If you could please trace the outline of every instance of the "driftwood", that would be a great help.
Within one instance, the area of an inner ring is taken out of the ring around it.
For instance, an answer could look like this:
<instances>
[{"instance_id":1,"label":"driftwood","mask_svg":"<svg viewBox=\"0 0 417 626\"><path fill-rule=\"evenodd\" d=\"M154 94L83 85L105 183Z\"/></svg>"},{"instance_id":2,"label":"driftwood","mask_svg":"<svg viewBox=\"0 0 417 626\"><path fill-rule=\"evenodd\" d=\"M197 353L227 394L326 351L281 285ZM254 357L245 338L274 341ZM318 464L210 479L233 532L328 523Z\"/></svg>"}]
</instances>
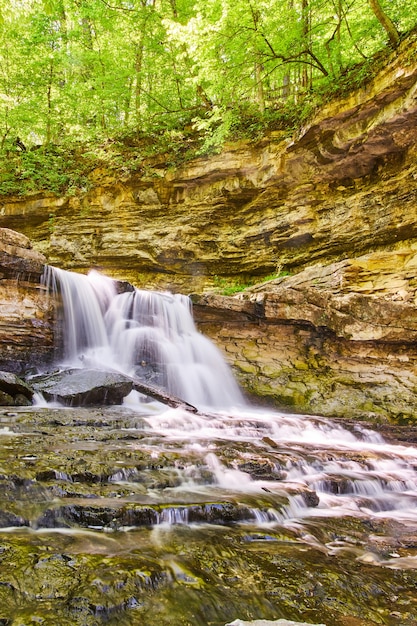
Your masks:
<instances>
[{"instance_id":1,"label":"driftwood","mask_svg":"<svg viewBox=\"0 0 417 626\"><path fill-rule=\"evenodd\" d=\"M189 412L198 413L198 409L185 401L172 395L161 389L147 384L135 378L129 377L132 381L133 385L133 389L173 408L181 408Z\"/></svg>"}]
</instances>

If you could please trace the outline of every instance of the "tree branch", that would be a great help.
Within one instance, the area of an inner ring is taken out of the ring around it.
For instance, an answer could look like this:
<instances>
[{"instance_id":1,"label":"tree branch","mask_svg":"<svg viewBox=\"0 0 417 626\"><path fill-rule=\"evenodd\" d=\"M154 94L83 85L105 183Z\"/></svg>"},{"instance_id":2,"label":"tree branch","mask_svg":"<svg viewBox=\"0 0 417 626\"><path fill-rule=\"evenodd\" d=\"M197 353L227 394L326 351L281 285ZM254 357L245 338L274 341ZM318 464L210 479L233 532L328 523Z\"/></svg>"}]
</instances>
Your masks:
<instances>
[{"instance_id":1,"label":"tree branch","mask_svg":"<svg viewBox=\"0 0 417 626\"><path fill-rule=\"evenodd\" d=\"M328 76L328 72L324 66L313 52L308 48L307 48L300 51L293 55L287 56L283 54L275 53L272 55L265 55L269 58L280 59L283 65L290 63L299 63L303 64L308 65L319 70L326 76ZM314 63L305 58L306 55L310 56Z\"/></svg>"},{"instance_id":2,"label":"tree branch","mask_svg":"<svg viewBox=\"0 0 417 626\"><path fill-rule=\"evenodd\" d=\"M100 2L106 6L108 8L112 10L117 10L125 12L135 13L139 13L139 10L137 9L125 7L117 6L112 5L107 2L107 0L100 0Z\"/></svg>"}]
</instances>

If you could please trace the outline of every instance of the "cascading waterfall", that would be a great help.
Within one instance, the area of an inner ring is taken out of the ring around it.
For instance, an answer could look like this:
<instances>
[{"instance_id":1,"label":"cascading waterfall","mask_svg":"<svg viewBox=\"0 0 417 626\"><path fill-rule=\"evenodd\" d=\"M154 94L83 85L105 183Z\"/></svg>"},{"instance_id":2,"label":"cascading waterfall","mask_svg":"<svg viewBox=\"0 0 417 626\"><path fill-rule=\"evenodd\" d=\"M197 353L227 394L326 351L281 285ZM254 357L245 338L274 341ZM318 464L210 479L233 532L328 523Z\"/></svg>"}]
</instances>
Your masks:
<instances>
[{"instance_id":1,"label":"cascading waterfall","mask_svg":"<svg viewBox=\"0 0 417 626\"><path fill-rule=\"evenodd\" d=\"M362 517L398 519L413 524L417 524L417 448L390 445L378 434L367 429L359 428L352 432L323 418L299 415L287 415L250 407L243 407L232 413L227 411L209 418L171 411L163 415L153 415L148 419L155 431L181 446L183 457L196 450L205 457L205 465L212 473L216 486L230 493L246 494L242 498L265 492L270 495L272 503L276 496L285 494L289 503L278 510L273 507L251 510L258 523L276 522L299 525L302 519L350 515ZM240 462L233 464L221 462L223 447L232 440ZM252 464L256 467L257 462L268 467L268 478L250 476ZM314 493L317 499L308 504L307 493ZM200 484L199 489L208 489Z\"/></svg>"},{"instance_id":2,"label":"cascading waterfall","mask_svg":"<svg viewBox=\"0 0 417 626\"><path fill-rule=\"evenodd\" d=\"M304 620L287 624L376 624L414 626L417 622L417 554L417 447L401 443L401 434L390 430L393 443L360 424L343 424L317 416L286 414L246 404L218 350L195 329L188 297L132 289L119 294L120 284L93 271L86 276L49 268L44 281L56 295L60 351L58 363L67 368L77 368L77 379L88 377L85 368L121 372L153 386L161 386L199 407L198 411L139 403L137 396L123 406L66 407L56 406L18 407L0 412L0 534L1 542L0 623L97 623L153 626L158 623L228 626L233 618ZM413 441L416 430L406 435Z\"/></svg>"},{"instance_id":3,"label":"cascading waterfall","mask_svg":"<svg viewBox=\"0 0 417 626\"><path fill-rule=\"evenodd\" d=\"M167 439L183 444L183 455L188 456L190 447L204 455L205 465L218 489L249 493L272 488L268 482L255 481L244 471L223 464L212 450L214 441L231 440L236 444L259 441L262 436L280 443L280 449L293 458L280 469L279 491L287 494L290 503L278 512L273 506L265 510L254 508L252 513L258 522L302 518L314 511L315 515L343 514L349 511L372 511L374 515L389 511L391 515L415 517L413 512L417 495L417 474L407 454L392 461L388 460L389 448L377 433L357 426L355 433L320 418L259 412L245 403L237 385L217 348L194 327L190 300L186 296L133 289L118 294L118 283L94 271L83 275L49 267L44 280L51 291L59 294L62 305L60 325L63 342L62 365L66 367L81 367L118 371L163 388L172 394L200 407L222 407L224 413L208 417L177 411L152 414L147 419L154 432L159 432ZM181 508L180 514L174 509L159 516L160 522L184 523L188 514ZM311 490L319 496L320 507L308 508L298 490ZM360 450L363 454L365 449L372 450L372 461L365 455L361 462L350 457ZM326 458L329 445L338 458ZM313 461L307 458L312 445L316 447ZM121 482L133 480L119 475ZM184 489L189 480L184 476ZM191 489L197 486L192 480Z\"/></svg>"},{"instance_id":4,"label":"cascading waterfall","mask_svg":"<svg viewBox=\"0 0 417 626\"><path fill-rule=\"evenodd\" d=\"M140 290L136 289L122 293L117 293L117 282L92 270L87 276L50 267L46 270L44 281L50 291L60 295L62 305L60 334L63 340L62 366L71 367L85 367L118 371L161 387L170 393L196 406L224 407L243 404L243 397L219 350L197 330L193 322L190 299L184 295Z\"/></svg>"}]
</instances>

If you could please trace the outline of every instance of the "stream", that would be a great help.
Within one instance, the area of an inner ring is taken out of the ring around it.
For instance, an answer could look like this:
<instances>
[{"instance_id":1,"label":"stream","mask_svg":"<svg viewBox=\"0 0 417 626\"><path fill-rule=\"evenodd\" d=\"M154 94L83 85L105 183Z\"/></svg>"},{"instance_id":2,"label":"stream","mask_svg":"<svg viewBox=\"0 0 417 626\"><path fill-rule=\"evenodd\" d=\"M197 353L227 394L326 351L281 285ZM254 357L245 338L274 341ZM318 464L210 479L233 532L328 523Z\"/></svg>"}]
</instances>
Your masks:
<instances>
[{"instance_id":1,"label":"stream","mask_svg":"<svg viewBox=\"0 0 417 626\"><path fill-rule=\"evenodd\" d=\"M250 405L243 397L216 348L194 328L187 299L166 294L150 295L139 291L116 293L110 279L77 277L54 273L49 282L65 294L61 335L65 344L57 358L66 365L110 367L152 381L198 406L199 414L168 408L133 391L120 406L65 407L39 400L37 406L0 410L0 625L24 626L34 623L50 625L224 626L236 620L286 620L331 626L367 626L378 624L409 626L417 625L417 464L416 429L384 426L382 435L363 423L347 424L315 416L293 415Z\"/></svg>"}]
</instances>

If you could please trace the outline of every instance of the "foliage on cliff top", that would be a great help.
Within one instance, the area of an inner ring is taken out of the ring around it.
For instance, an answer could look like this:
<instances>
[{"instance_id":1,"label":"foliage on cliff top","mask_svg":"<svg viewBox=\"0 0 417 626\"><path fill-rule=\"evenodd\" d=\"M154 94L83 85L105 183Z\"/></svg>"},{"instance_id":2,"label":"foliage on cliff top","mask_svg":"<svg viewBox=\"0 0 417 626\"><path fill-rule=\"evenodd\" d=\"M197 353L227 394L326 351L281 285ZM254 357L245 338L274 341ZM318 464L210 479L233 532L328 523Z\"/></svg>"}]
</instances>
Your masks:
<instances>
[{"instance_id":1,"label":"foliage on cliff top","mask_svg":"<svg viewBox=\"0 0 417 626\"><path fill-rule=\"evenodd\" d=\"M88 186L92 169L104 167L122 176L131 174L158 175L159 168L179 164L195 156L219 150L226 139L257 138L274 129L287 134L305 122L319 105L368 81L416 22L417 0L362 0L326 2L322 0L181 0L118 0L111 4L100 0L74 3L70 0L28 0L12 3L0 0L0 194L24 194L42 189L60 193L78 193Z\"/></svg>"},{"instance_id":2,"label":"foliage on cliff top","mask_svg":"<svg viewBox=\"0 0 417 626\"><path fill-rule=\"evenodd\" d=\"M179 129L156 125L147 132L131 132L101 141L78 142L72 141L28 147L21 141L6 140L0 155L0 195L24 195L42 190L65 195L83 194L92 186L94 177L93 172L102 169L120 179L136 176L156 178L169 167L175 167L194 158L220 149L226 139L232 141L244 139L258 140L272 130L280 130L284 134L293 132L307 117L311 110L309 104L303 103L299 106L284 106L281 110L269 111L261 114L249 106L237 108L224 122L223 118L211 119L197 127L191 123Z\"/></svg>"}]
</instances>

